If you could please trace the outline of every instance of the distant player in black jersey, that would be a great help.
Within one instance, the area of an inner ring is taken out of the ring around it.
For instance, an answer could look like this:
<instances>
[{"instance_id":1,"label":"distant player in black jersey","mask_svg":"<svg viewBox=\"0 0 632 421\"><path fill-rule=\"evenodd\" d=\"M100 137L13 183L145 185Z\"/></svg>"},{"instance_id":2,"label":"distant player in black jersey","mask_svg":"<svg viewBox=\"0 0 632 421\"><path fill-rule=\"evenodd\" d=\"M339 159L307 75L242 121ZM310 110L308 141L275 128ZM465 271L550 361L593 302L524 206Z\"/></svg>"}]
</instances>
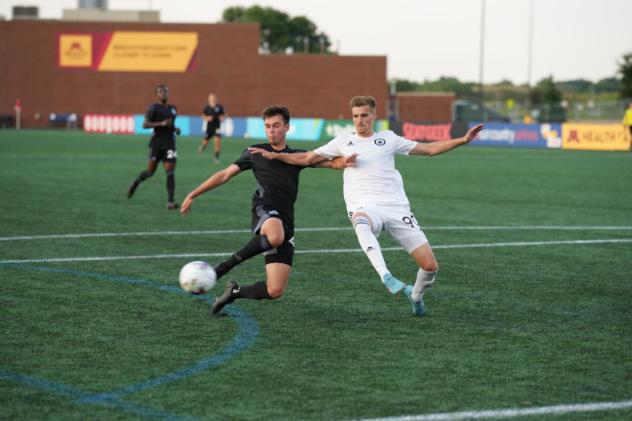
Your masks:
<instances>
[{"instance_id":1,"label":"distant player in black jersey","mask_svg":"<svg viewBox=\"0 0 632 421\"><path fill-rule=\"evenodd\" d=\"M163 161L163 165L167 175L166 187L167 187L168 198L167 209L174 210L178 208L178 204L174 202L175 185L176 149L176 135L180 135L180 129L174 125L177 115L177 111L176 107L168 103L168 87L164 85L158 85L155 89L155 93L158 101L150 106L145 117L143 128L153 128L153 134L149 143L149 157L147 169L141 172L138 176L131 184L128 189L127 197L131 199L140 183L152 176L155 172L159 161Z\"/></svg>"},{"instance_id":2,"label":"distant player in black jersey","mask_svg":"<svg viewBox=\"0 0 632 421\"><path fill-rule=\"evenodd\" d=\"M294 253L294 204L297 198L299 182L299 173L306 167L287 164L277 160L270 160L245 150L237 160L226 168L217 172L189 193L182 204L181 213L185 216L189 211L194 199L202 194L227 182L236 175L245 170L252 170L257 182L257 188L252 199L252 220L251 227L254 237L239 250L215 268L218 279L242 261L264 252L267 280L240 287L236 282L229 281L223 294L216 299L211 310L213 314L219 313L224 306L240 298L257 299L276 299L282 296L288 284ZM286 135L289 129L290 114L288 108L281 106L269 106L262 113L268 143L256 145L256 147L280 153L295 153L304 151L290 148L286 143ZM345 168L346 162L342 157L334 160L323 162L315 166L339 169Z\"/></svg>"},{"instance_id":3,"label":"distant player in black jersey","mask_svg":"<svg viewBox=\"0 0 632 421\"><path fill-rule=\"evenodd\" d=\"M217 97L215 94L211 93L208 98L208 105L205 106L202 112L202 118L206 123L206 130L201 144L198 150L201 153L206 149L209 143L209 139L214 138L214 162L218 164L221 150L221 137L220 128L225 116L225 111L222 105L217 102Z\"/></svg>"}]
</instances>

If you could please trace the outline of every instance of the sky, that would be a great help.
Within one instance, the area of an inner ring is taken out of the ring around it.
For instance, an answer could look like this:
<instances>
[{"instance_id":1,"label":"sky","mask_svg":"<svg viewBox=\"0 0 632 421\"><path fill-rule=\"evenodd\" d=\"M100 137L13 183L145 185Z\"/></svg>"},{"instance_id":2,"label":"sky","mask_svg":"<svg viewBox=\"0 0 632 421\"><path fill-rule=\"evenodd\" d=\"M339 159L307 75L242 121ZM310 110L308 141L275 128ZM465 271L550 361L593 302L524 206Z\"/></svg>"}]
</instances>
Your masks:
<instances>
[{"instance_id":1,"label":"sky","mask_svg":"<svg viewBox=\"0 0 632 421\"><path fill-rule=\"evenodd\" d=\"M108 0L109 9L160 10L161 22L196 23L215 23L221 20L223 10L228 7L257 5L274 8L293 16L305 16L330 38L333 49L342 55L375 55L387 57L387 75L389 79L405 79L418 82L437 79L442 76L455 77L462 81L492 83L508 80L516 84L533 83L551 75L555 81L586 79L595 82L603 78L616 76L623 54L632 53L632 0L390 0L383 2L372 0L265 0L257 1L227 0ZM26 0L22 1L0 0L0 14L10 20L13 5L39 6L40 19L61 19L63 9L76 9L79 0Z\"/></svg>"}]
</instances>

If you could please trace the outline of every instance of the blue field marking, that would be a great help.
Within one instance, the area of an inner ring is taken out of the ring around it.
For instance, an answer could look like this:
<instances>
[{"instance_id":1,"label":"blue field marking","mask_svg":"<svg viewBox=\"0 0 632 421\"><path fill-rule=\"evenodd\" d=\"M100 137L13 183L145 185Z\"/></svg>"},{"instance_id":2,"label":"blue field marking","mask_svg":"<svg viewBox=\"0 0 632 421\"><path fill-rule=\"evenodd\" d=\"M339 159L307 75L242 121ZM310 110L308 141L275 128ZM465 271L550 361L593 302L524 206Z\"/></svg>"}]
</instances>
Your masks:
<instances>
[{"instance_id":1,"label":"blue field marking","mask_svg":"<svg viewBox=\"0 0 632 421\"><path fill-rule=\"evenodd\" d=\"M112 407L123 411L154 418L173 420L188 419L140 405L121 400L124 396L156 387L197 374L201 372L218 366L248 349L254 344L259 333L257 321L245 312L235 307L229 307L224 311L237 323L238 329L237 333L231 342L220 350L188 367L137 383L125 386L108 392L90 393L65 385L0 369L0 378L15 381L39 389L70 397L77 404L94 404ZM153 288L172 293L193 297L210 303L210 298L206 296L193 296L177 287L157 283L143 279L74 270L69 269L35 266L20 264L7 264L0 266L52 273L60 273L112 282L116 282Z\"/></svg>"},{"instance_id":2,"label":"blue field marking","mask_svg":"<svg viewBox=\"0 0 632 421\"><path fill-rule=\"evenodd\" d=\"M208 358L199 361L192 366L135 384L124 387L110 392L97 394L91 396L80 400L81 403L89 403L116 398L148 389L190 376L217 366L239 354L254 344L256 338L259 332L257 323L247 314L236 308L228 308L224 311L231 317L236 320L240 328L233 340L225 347Z\"/></svg>"},{"instance_id":3,"label":"blue field marking","mask_svg":"<svg viewBox=\"0 0 632 421\"><path fill-rule=\"evenodd\" d=\"M78 389L72 387L57 383L50 382L46 380L37 378L0 369L0 380L7 380L17 382L35 389L67 396L76 400L80 400L91 395ZM173 421L178 421L193 420L193 418L179 416L134 403L117 399L113 399L108 401L96 402L99 405L113 408L145 417Z\"/></svg>"}]
</instances>

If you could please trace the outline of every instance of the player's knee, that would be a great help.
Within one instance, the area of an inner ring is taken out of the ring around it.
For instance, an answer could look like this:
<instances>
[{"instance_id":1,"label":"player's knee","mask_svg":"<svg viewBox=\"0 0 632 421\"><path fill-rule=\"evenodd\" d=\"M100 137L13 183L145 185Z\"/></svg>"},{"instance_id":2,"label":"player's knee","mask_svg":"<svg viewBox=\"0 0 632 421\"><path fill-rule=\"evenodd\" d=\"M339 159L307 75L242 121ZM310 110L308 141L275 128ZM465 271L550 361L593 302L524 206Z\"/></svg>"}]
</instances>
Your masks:
<instances>
[{"instance_id":1,"label":"player's knee","mask_svg":"<svg viewBox=\"0 0 632 421\"><path fill-rule=\"evenodd\" d=\"M282 245L284 241L285 237L285 232L282 221L278 218L270 218L266 220L262 226L260 233L265 239L270 248L276 248Z\"/></svg>"},{"instance_id":2,"label":"player's knee","mask_svg":"<svg viewBox=\"0 0 632 421\"><path fill-rule=\"evenodd\" d=\"M269 285L268 283L267 288L267 292L271 299L277 299L282 297L285 291L285 287L282 285Z\"/></svg>"},{"instance_id":3,"label":"player's knee","mask_svg":"<svg viewBox=\"0 0 632 421\"><path fill-rule=\"evenodd\" d=\"M439 267L438 266L438 262L434 259L431 260L426 262L423 262L420 266L420 268L426 272L437 272Z\"/></svg>"},{"instance_id":4,"label":"player's knee","mask_svg":"<svg viewBox=\"0 0 632 421\"><path fill-rule=\"evenodd\" d=\"M271 248L276 248L280 246L283 242L284 238L284 233L282 232L276 232L272 231L274 232L270 232L265 235L268 242Z\"/></svg>"},{"instance_id":5,"label":"player's knee","mask_svg":"<svg viewBox=\"0 0 632 421\"><path fill-rule=\"evenodd\" d=\"M352 218L352 223L354 227L355 228L362 225L367 226L372 229L372 224L370 219L367 214L355 212Z\"/></svg>"}]
</instances>

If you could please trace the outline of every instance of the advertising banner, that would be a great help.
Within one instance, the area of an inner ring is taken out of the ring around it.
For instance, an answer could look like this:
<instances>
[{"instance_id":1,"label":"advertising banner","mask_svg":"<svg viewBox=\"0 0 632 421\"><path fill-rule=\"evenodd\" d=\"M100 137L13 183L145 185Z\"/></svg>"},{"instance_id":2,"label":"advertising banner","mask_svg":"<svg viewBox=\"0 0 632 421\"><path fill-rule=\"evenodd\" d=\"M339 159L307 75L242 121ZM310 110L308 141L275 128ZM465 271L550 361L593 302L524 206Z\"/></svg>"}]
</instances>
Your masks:
<instances>
[{"instance_id":1,"label":"advertising banner","mask_svg":"<svg viewBox=\"0 0 632 421\"><path fill-rule=\"evenodd\" d=\"M539 148L560 148L562 143L561 138L561 124L515 124L486 122L483 132L482 130L475 140L471 142L471 145L505 146L516 147ZM469 128L474 127L477 123L470 123Z\"/></svg>"},{"instance_id":2,"label":"advertising banner","mask_svg":"<svg viewBox=\"0 0 632 421\"><path fill-rule=\"evenodd\" d=\"M92 114L84 115L83 126L85 132L100 133L127 134L133 134L135 131L134 115L114 115Z\"/></svg>"},{"instance_id":3,"label":"advertising banner","mask_svg":"<svg viewBox=\"0 0 632 421\"><path fill-rule=\"evenodd\" d=\"M563 149L580 150L622 151L630 151L630 137L622 124L590 124L566 123L562 125Z\"/></svg>"},{"instance_id":4,"label":"advertising banner","mask_svg":"<svg viewBox=\"0 0 632 421\"><path fill-rule=\"evenodd\" d=\"M227 117L222 123L220 129L221 134L225 137L242 138L245 136L246 130L246 118L242 117Z\"/></svg>"},{"instance_id":5,"label":"advertising banner","mask_svg":"<svg viewBox=\"0 0 632 421\"><path fill-rule=\"evenodd\" d=\"M430 124L429 123L423 124L408 122L402 122L401 128L402 136L409 140L422 141L426 141L430 142L450 139L451 135L452 123Z\"/></svg>"},{"instance_id":6,"label":"advertising banner","mask_svg":"<svg viewBox=\"0 0 632 421\"><path fill-rule=\"evenodd\" d=\"M179 115L176 119L176 125L181 131L180 136L188 136L193 134L191 131L191 120L195 118L195 116L187 116ZM145 115L141 114L137 114L133 116L134 122L134 132L135 134L151 136L153 133L153 128L143 128L143 123L145 119Z\"/></svg>"},{"instance_id":7,"label":"advertising banner","mask_svg":"<svg viewBox=\"0 0 632 421\"><path fill-rule=\"evenodd\" d=\"M436 123L405 121L398 121L391 124L391 129L397 134L410 140L429 142L440 140L445 140L462 136L467 130L467 123Z\"/></svg>"},{"instance_id":8,"label":"advertising banner","mask_svg":"<svg viewBox=\"0 0 632 421\"><path fill-rule=\"evenodd\" d=\"M198 44L198 34L194 32L154 32L114 31L116 32L78 34L66 33L58 34L58 64L60 68L84 68L99 71L132 72L186 72L193 67Z\"/></svg>"},{"instance_id":9,"label":"advertising banner","mask_svg":"<svg viewBox=\"0 0 632 421\"><path fill-rule=\"evenodd\" d=\"M240 117L226 117L221 124L219 132L222 137L228 138L232 137L243 138L246 131L246 118ZM203 137L206 130L206 122L199 116L189 116L190 125L189 132L191 136Z\"/></svg>"}]
</instances>

